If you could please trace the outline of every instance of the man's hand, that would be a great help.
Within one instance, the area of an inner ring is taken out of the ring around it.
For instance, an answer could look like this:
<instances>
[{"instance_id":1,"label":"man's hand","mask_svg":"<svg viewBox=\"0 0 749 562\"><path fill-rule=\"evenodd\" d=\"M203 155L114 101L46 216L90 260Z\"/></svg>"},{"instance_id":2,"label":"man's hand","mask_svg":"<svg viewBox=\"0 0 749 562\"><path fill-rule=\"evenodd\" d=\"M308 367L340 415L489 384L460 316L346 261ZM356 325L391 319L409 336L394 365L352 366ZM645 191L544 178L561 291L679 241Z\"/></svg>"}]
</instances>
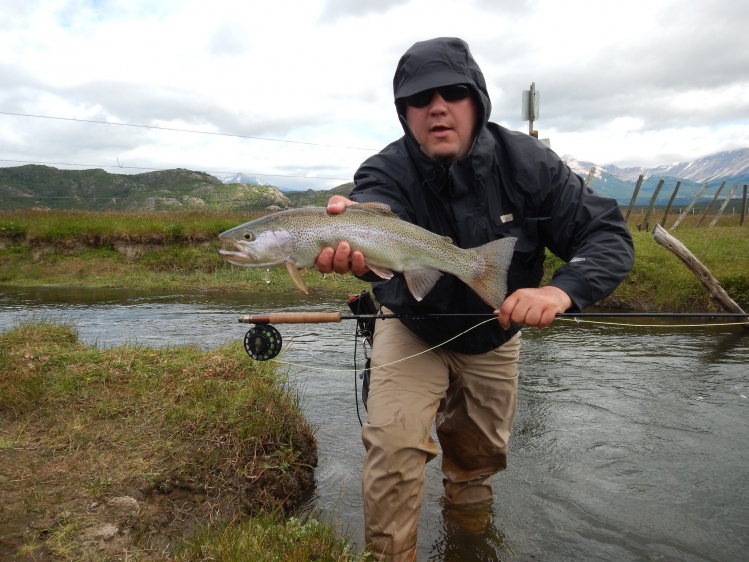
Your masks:
<instances>
[{"instance_id":1,"label":"man's hand","mask_svg":"<svg viewBox=\"0 0 749 562\"><path fill-rule=\"evenodd\" d=\"M552 286L546 286L541 288L525 288L515 291L505 299L499 311L499 322L503 329L508 329L511 323L541 328L545 328L553 321L556 314L564 312L572 306L572 302L569 296L562 290Z\"/></svg>"},{"instance_id":2,"label":"man's hand","mask_svg":"<svg viewBox=\"0 0 749 562\"><path fill-rule=\"evenodd\" d=\"M316 263L317 269L323 273L328 273L333 272L341 274L345 274L350 272L356 275L363 275L370 270L366 265L364 255L359 251L352 252L349 243L345 241L341 241L335 250L331 247L324 248L317 257ZM334 195L329 200L326 211L330 214L339 214L343 212L345 208L356 203L342 196Z\"/></svg>"}]
</instances>

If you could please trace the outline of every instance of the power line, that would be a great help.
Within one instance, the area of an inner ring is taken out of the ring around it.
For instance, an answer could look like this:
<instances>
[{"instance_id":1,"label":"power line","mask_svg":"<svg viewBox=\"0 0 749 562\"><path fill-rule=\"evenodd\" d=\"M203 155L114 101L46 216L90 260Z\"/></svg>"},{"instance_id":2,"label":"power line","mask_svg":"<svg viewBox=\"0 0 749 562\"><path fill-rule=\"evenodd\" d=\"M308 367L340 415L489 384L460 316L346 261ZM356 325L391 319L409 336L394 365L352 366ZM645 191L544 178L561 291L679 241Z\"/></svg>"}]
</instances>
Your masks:
<instances>
[{"instance_id":1,"label":"power line","mask_svg":"<svg viewBox=\"0 0 749 562\"><path fill-rule=\"evenodd\" d=\"M23 160L6 159L0 159L0 162L7 162L25 164L32 164L54 166L73 166L87 168L114 168L153 171L164 171L168 168L161 168L115 165L101 165L58 162L50 162ZM253 172L221 171L199 170L190 169L190 171L198 171L213 175L216 174L234 174L241 173L252 176L273 177L292 178L314 180L329 180L352 181L351 177L347 178L320 176L307 176L280 174L272 174Z\"/></svg>"},{"instance_id":2,"label":"power line","mask_svg":"<svg viewBox=\"0 0 749 562\"><path fill-rule=\"evenodd\" d=\"M86 119L55 116L49 116L2 111L0 111L0 114L21 117L89 123L149 129L207 135L230 137L265 141L333 148L378 152L378 149L318 143L253 136L216 132L166 127L139 124L123 123Z\"/></svg>"}]
</instances>

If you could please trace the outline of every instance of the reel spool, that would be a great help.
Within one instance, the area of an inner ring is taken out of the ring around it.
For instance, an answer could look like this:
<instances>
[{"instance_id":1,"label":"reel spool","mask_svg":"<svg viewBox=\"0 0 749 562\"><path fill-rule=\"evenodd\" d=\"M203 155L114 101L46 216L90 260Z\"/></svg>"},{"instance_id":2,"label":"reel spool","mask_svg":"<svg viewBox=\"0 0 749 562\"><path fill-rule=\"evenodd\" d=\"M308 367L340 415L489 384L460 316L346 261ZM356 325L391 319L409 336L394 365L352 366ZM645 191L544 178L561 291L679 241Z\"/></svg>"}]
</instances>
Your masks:
<instances>
[{"instance_id":1,"label":"reel spool","mask_svg":"<svg viewBox=\"0 0 749 562\"><path fill-rule=\"evenodd\" d=\"M269 324L256 324L246 334L244 338L244 348L248 355L252 358L259 361L266 361L274 358L280 353L282 345L282 340L281 335L275 327Z\"/></svg>"}]
</instances>

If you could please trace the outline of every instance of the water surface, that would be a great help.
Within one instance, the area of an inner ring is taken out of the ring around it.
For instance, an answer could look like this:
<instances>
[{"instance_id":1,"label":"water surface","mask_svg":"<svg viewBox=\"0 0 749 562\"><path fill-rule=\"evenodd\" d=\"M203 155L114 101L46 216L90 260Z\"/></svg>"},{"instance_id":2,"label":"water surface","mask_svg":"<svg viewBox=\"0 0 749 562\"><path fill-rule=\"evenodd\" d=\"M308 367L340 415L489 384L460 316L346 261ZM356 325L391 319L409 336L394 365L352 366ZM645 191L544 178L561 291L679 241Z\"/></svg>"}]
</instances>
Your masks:
<instances>
[{"instance_id":1,"label":"water surface","mask_svg":"<svg viewBox=\"0 0 749 562\"><path fill-rule=\"evenodd\" d=\"M657 560L732 561L745 559L749 535L749 333L737 327L651 327L611 326L557 321L549 330L524 330L518 412L514 428L508 470L496 477L492 530L479 538L456 537L442 520L440 458L427 466L427 485L419 531L419 560ZM334 302L316 297L238 294L174 294L125 290L17 288L0 288L0 331L24 321L46 319L74 323L83 342L103 347L125 343L161 347L192 344L208 349L243 337L249 326L236 323L239 314L297 310L347 311L344 300ZM354 386L354 322L335 324L277 326L289 347L282 355L292 380L302 388L304 413L317 429L320 462L316 472L317 488L312 502L342 522L356 543L362 541L360 475L363 455Z\"/></svg>"}]
</instances>

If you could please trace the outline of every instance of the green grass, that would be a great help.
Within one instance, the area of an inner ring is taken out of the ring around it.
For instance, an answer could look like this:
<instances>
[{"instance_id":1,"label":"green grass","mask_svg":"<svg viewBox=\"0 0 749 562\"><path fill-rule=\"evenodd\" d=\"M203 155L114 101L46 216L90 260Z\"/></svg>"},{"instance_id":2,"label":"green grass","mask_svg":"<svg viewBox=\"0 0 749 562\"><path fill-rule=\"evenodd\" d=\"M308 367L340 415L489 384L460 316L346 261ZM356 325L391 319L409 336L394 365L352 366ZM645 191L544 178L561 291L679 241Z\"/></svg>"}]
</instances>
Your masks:
<instances>
[{"instance_id":1,"label":"green grass","mask_svg":"<svg viewBox=\"0 0 749 562\"><path fill-rule=\"evenodd\" d=\"M175 553L175 560L183 562L201 562L205 560L220 560L224 562L246 562L248 553L253 553L252 560L258 562L305 561L338 561L371 560L367 552L357 554L341 535L341 529L337 534L330 531L339 527L333 522L328 521L322 522L312 517L298 517L285 518L276 514L268 514L256 518L250 521L222 526L203 527L192 537L179 545Z\"/></svg>"},{"instance_id":2,"label":"green grass","mask_svg":"<svg viewBox=\"0 0 749 562\"><path fill-rule=\"evenodd\" d=\"M0 212L0 237L5 236L16 240L23 239L29 242L42 243L76 242L89 245L98 245L115 242L130 243L167 243L171 242L190 243L215 239L219 232L261 216L260 212L174 211L148 212L43 211L25 210L21 211Z\"/></svg>"},{"instance_id":3,"label":"green grass","mask_svg":"<svg viewBox=\"0 0 749 562\"><path fill-rule=\"evenodd\" d=\"M217 552L221 560L249 560L260 544L279 560L301 553L299 560L350 560L354 558L347 541L333 522L324 524L308 518L284 519L311 491L317 455L313 431L302 416L296 392L270 364L250 361L238 343L206 352L190 346L160 350L129 345L104 350L82 345L71 326L43 322L23 324L0 335L0 463L2 467L0 521L0 560L22 553L30 556L50 551L60 560L111 560L129 550L132 560L157 560L148 553L162 552L165 544L182 544L178 560L204 560L196 552ZM83 538L106 521L118 527L118 541L113 540L103 549ZM122 496L138 497L138 513L119 513L108 505ZM201 531L193 536L191 529L197 524ZM231 550L235 558L223 557Z\"/></svg>"},{"instance_id":4,"label":"green grass","mask_svg":"<svg viewBox=\"0 0 749 562\"><path fill-rule=\"evenodd\" d=\"M699 310L716 306L711 303L706 291L695 275L672 253L657 243L649 232L639 232L635 230L633 234L636 250L636 266L617 292L621 298L641 305L648 310L671 311ZM691 225L699 219L695 217L693 221L680 225L676 230L668 232L680 241L719 281L728 294L744 308L749 308L749 223L740 228L737 224L710 228L702 227L696 228Z\"/></svg>"},{"instance_id":5,"label":"green grass","mask_svg":"<svg viewBox=\"0 0 749 562\"><path fill-rule=\"evenodd\" d=\"M0 213L0 283L16 285L51 285L158 288L167 286L174 290L296 292L283 267L269 270L231 266L216 254L220 245L216 235L224 230L257 217L258 213L220 213L209 211L122 213L17 211ZM634 212L629 221L636 247L636 262L631 273L604 305L639 310L675 311L706 310L714 307L705 290L693 274L669 251L655 243L650 233L638 231L637 226L643 219L643 212ZM738 215L726 215L714 228L708 228L709 220L695 228L699 215L687 218L673 234L688 247L741 306L749 307L749 222L738 227ZM344 295L358 292L368 286L351 276L328 275L324 277L315 270L301 272L311 291L321 294ZM546 280L560 263L554 256L547 256Z\"/></svg>"}]
</instances>

